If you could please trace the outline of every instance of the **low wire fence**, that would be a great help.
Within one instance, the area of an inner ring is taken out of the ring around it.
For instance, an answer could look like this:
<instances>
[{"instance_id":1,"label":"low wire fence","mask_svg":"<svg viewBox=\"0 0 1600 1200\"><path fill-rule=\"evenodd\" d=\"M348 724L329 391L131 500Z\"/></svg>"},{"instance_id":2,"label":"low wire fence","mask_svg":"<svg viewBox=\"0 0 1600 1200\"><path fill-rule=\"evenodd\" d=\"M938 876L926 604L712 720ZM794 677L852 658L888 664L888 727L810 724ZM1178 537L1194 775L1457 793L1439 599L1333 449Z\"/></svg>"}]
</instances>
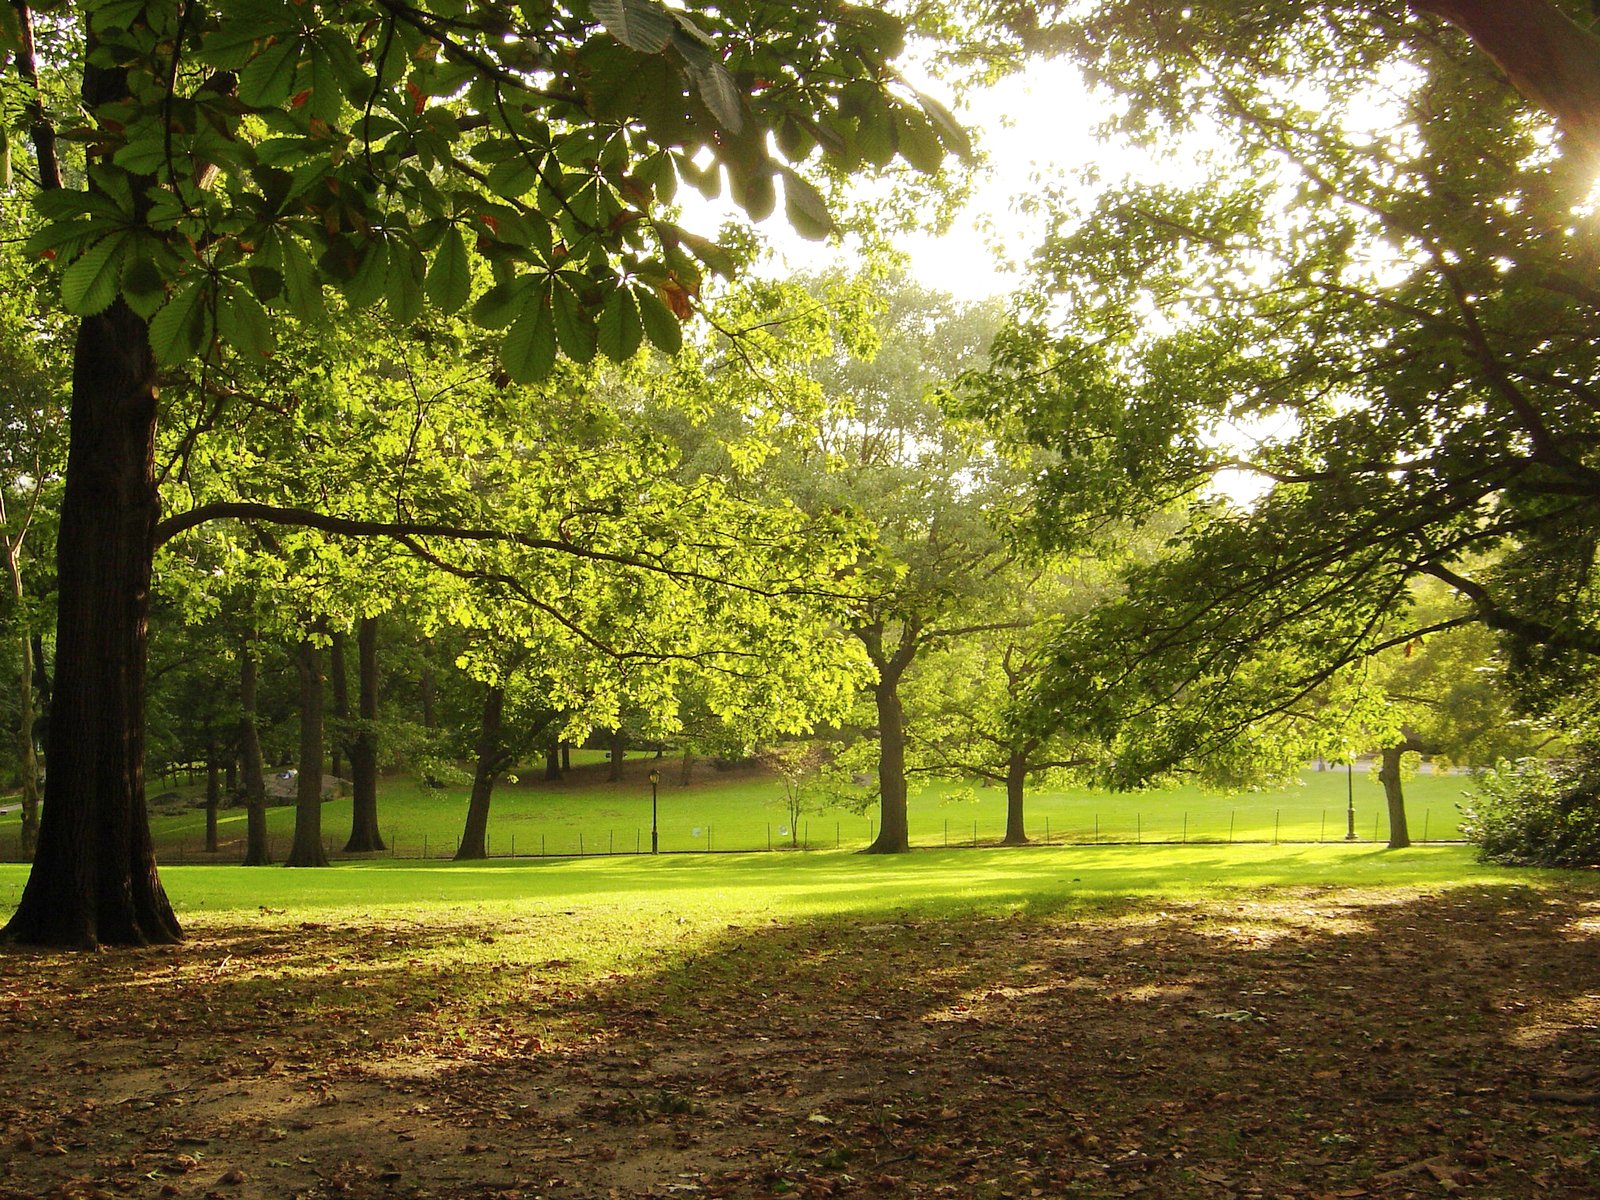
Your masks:
<instances>
[{"instance_id":1,"label":"low wire fence","mask_svg":"<svg viewBox=\"0 0 1600 1200\"><path fill-rule=\"evenodd\" d=\"M642 826L585 829L521 827L491 831L485 840L488 859L583 858L705 853L806 852L861 849L870 844L878 833L875 815L809 818L791 829L787 823L715 822L658 830L653 851L650 827ZM1047 816L1027 822L1027 842L1039 846L1104 846L1384 844L1390 837L1385 813L1352 822L1345 811L1323 810L1313 815L1301 810L1145 814L1119 811L1071 817ZM383 851L346 852L346 834L324 831L322 841L328 859L356 861L378 858L437 861L454 860L460 848L459 836L410 835L394 829L387 832ZM991 820L953 816L912 820L910 843L916 849L990 848L1002 843L1005 828ZM231 831L214 852L197 836L162 840L157 847L158 858L165 864L229 863L242 858L243 838ZM1461 844L1456 812L1439 815L1427 808L1407 820L1412 844ZM280 863L289 855L293 833L274 831L268 838L270 858ZM20 861L20 839L7 839L8 860Z\"/></svg>"}]
</instances>

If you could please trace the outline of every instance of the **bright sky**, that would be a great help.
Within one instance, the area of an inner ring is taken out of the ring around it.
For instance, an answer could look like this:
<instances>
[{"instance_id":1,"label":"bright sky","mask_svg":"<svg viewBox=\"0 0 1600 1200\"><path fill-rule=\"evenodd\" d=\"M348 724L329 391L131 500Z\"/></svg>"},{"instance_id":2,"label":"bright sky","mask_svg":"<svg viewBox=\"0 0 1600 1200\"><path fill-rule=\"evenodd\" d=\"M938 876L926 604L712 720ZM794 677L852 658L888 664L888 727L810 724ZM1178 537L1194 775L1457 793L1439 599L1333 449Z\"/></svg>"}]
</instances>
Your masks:
<instances>
[{"instance_id":1,"label":"bright sky","mask_svg":"<svg viewBox=\"0 0 1600 1200\"><path fill-rule=\"evenodd\" d=\"M970 299L1003 293L1012 287L1016 277L1001 268L1000 256L1022 265L1040 231L1014 211L1014 199L1028 191L1036 172L1060 178L1096 157L1093 128L1102 115L1069 64L1041 62L973 97L957 114L989 159L968 205L941 237L924 234L905 238L900 244L910 257L912 274L925 285ZM776 214L758 226L784 265L799 270L817 270L850 257L848 250L802 240L788 227L780 205ZM685 200L692 228L713 228L727 217L745 217L728 199L706 204L691 192ZM917 81L929 94L949 103L949 96L937 82Z\"/></svg>"}]
</instances>

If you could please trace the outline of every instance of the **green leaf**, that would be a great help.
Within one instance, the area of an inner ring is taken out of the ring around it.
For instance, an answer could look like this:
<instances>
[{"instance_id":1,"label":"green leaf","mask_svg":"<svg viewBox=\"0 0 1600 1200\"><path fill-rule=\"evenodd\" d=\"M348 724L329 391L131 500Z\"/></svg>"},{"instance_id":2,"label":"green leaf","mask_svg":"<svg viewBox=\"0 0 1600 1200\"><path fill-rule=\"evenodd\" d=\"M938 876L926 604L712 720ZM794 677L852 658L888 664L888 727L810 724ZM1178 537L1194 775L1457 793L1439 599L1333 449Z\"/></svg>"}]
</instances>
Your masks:
<instances>
[{"instance_id":1,"label":"green leaf","mask_svg":"<svg viewBox=\"0 0 1600 1200\"><path fill-rule=\"evenodd\" d=\"M608 296L599 316L596 329L600 351L615 362L625 362L637 352L642 341L643 331L638 310L630 289L619 287Z\"/></svg>"},{"instance_id":2,"label":"green leaf","mask_svg":"<svg viewBox=\"0 0 1600 1200\"><path fill-rule=\"evenodd\" d=\"M203 344L206 325L208 290L200 281L190 283L175 294L150 322L149 339L152 352L158 364L165 367L174 367L194 356Z\"/></svg>"},{"instance_id":3,"label":"green leaf","mask_svg":"<svg viewBox=\"0 0 1600 1200\"><path fill-rule=\"evenodd\" d=\"M541 290L530 294L519 316L508 332L501 346L501 357L507 371L515 381L525 384L539 383L548 378L557 357L557 345L548 295Z\"/></svg>"},{"instance_id":4,"label":"green leaf","mask_svg":"<svg viewBox=\"0 0 1600 1200\"><path fill-rule=\"evenodd\" d=\"M286 236L283 240L283 255L282 262L286 297L291 311L302 320L314 322L322 319L325 315L322 293L321 277L306 251L296 239Z\"/></svg>"},{"instance_id":5,"label":"green leaf","mask_svg":"<svg viewBox=\"0 0 1600 1200\"><path fill-rule=\"evenodd\" d=\"M971 160L973 153L970 135L947 108L938 101L921 93L916 93L916 100L933 125L944 145L963 160Z\"/></svg>"},{"instance_id":6,"label":"green leaf","mask_svg":"<svg viewBox=\"0 0 1600 1200\"><path fill-rule=\"evenodd\" d=\"M679 321L665 302L661 300L654 290L646 286L636 286L634 292L644 330L652 343L666 354L676 355L682 347L682 329Z\"/></svg>"},{"instance_id":7,"label":"green leaf","mask_svg":"<svg viewBox=\"0 0 1600 1200\"><path fill-rule=\"evenodd\" d=\"M688 72L694 81L707 108L726 130L732 133L738 133L742 130L743 122L740 93L732 77L720 62L714 61L704 67L689 66Z\"/></svg>"},{"instance_id":8,"label":"green leaf","mask_svg":"<svg viewBox=\"0 0 1600 1200\"><path fill-rule=\"evenodd\" d=\"M560 348L568 357L578 362L587 363L593 359L597 346L597 335L593 319L571 288L557 283L553 290L553 322Z\"/></svg>"},{"instance_id":9,"label":"green leaf","mask_svg":"<svg viewBox=\"0 0 1600 1200\"><path fill-rule=\"evenodd\" d=\"M662 6L649 0L591 0L591 12L619 42L637 51L652 54L659 52L667 47L677 26L673 16Z\"/></svg>"},{"instance_id":10,"label":"green leaf","mask_svg":"<svg viewBox=\"0 0 1600 1200\"><path fill-rule=\"evenodd\" d=\"M436 251L432 267L428 274L426 286L428 299L444 313L453 313L461 309L470 298L471 282L471 268L464 239L458 227L452 225L446 231Z\"/></svg>"},{"instance_id":11,"label":"green leaf","mask_svg":"<svg viewBox=\"0 0 1600 1200\"><path fill-rule=\"evenodd\" d=\"M115 233L94 243L64 271L61 286L62 302L67 311L79 315L93 315L110 306L118 294L123 254L128 243L128 234Z\"/></svg>"},{"instance_id":12,"label":"green leaf","mask_svg":"<svg viewBox=\"0 0 1600 1200\"><path fill-rule=\"evenodd\" d=\"M835 228L825 200L819 191L800 175L785 167L779 167L784 177L785 211L789 221L801 236L811 240L822 240L834 232Z\"/></svg>"},{"instance_id":13,"label":"green leaf","mask_svg":"<svg viewBox=\"0 0 1600 1200\"><path fill-rule=\"evenodd\" d=\"M385 300L390 315L397 322L408 323L420 315L423 303L423 285L424 261L420 253L405 237L394 237L388 243L388 263L385 281Z\"/></svg>"},{"instance_id":14,"label":"green leaf","mask_svg":"<svg viewBox=\"0 0 1600 1200\"><path fill-rule=\"evenodd\" d=\"M244 288L232 287L227 290L220 299L216 316L218 331L222 338L240 354L249 358L264 358L271 355L274 340L271 319L258 300Z\"/></svg>"},{"instance_id":15,"label":"green leaf","mask_svg":"<svg viewBox=\"0 0 1600 1200\"><path fill-rule=\"evenodd\" d=\"M297 37L271 45L250 62L239 75L238 100L247 105L259 108L274 108L282 105L291 95L301 55L301 43Z\"/></svg>"}]
</instances>

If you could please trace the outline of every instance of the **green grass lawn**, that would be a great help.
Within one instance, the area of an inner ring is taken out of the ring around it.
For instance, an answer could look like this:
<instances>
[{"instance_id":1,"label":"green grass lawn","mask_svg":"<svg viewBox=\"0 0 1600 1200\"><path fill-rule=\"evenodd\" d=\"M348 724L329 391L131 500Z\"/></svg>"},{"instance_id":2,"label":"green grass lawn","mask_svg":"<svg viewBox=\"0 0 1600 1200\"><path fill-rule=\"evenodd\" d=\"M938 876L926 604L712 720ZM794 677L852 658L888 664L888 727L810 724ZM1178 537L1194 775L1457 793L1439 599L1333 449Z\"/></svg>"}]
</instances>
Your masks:
<instances>
[{"instance_id":1,"label":"green grass lawn","mask_svg":"<svg viewBox=\"0 0 1600 1200\"><path fill-rule=\"evenodd\" d=\"M876 833L876 808L860 813L836 809L806 813L792 835L777 782L749 772L722 773L701 765L692 787L679 787L676 761L630 757L623 783L605 783L603 764L591 762L561 783L545 784L537 767L496 788L489 824L490 855L528 857L635 853L650 847L651 799L647 771L659 766L658 819L662 852L760 850L786 847L796 838L810 849L859 849ZM1028 830L1033 839L1052 843L1306 841L1342 842L1346 832L1347 786L1354 795L1358 839L1387 841L1388 825L1381 787L1368 772L1305 771L1300 785L1281 790L1226 794L1190 786L1117 795L1083 789L1042 789L1029 795ZM385 779L380 795L380 824L396 858L447 858L454 852L466 808L466 787L426 790L407 777ZM909 802L912 845L928 848L998 841L1005 829L1005 794L997 788L934 784L915 789ZM1412 839L1454 839L1468 777L1420 775L1406 783ZM203 861L204 813L186 809L151 819L159 856L164 863ZM323 808L323 831L333 853L342 847L351 825L348 798L330 801ZM246 824L243 809L228 809L220 815L221 862L238 857ZM294 810L286 805L268 812L276 856L281 858L293 833ZM15 847L19 820L14 814L0 818L0 847Z\"/></svg>"},{"instance_id":2,"label":"green grass lawn","mask_svg":"<svg viewBox=\"0 0 1600 1200\"><path fill-rule=\"evenodd\" d=\"M1333 844L1309 845L1071 846L934 850L889 858L830 851L796 857L763 854L501 861L485 864L420 863L383 859L314 870L244 869L232 866L171 866L163 869L164 882L180 914L244 915L346 922L421 912L435 905L462 906L524 918L538 914L626 914L651 923L672 919L699 927L756 918L1041 913L1121 898L1156 897L1173 903L1268 887L1445 888L1460 885L1536 884L1546 881L1590 882L1587 873L1500 868L1478 864L1465 846L1416 847L1404 851ZM26 877L25 866L0 864L0 915L14 907Z\"/></svg>"}]
</instances>

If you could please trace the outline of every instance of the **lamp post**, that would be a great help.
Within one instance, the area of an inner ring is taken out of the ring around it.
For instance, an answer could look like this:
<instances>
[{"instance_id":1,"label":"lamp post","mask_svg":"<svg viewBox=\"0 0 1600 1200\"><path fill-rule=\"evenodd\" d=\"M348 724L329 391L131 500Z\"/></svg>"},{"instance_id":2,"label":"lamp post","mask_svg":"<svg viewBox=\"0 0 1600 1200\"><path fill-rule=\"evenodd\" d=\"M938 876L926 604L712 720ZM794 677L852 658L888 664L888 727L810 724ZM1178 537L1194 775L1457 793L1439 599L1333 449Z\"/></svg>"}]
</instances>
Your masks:
<instances>
[{"instance_id":1,"label":"lamp post","mask_svg":"<svg viewBox=\"0 0 1600 1200\"><path fill-rule=\"evenodd\" d=\"M648 775L652 796L652 854L658 854L657 796L657 790L660 777L660 771L652 768Z\"/></svg>"},{"instance_id":2,"label":"lamp post","mask_svg":"<svg viewBox=\"0 0 1600 1200\"><path fill-rule=\"evenodd\" d=\"M1350 841L1357 840L1355 821L1355 810L1353 798L1353 757L1347 764L1347 832L1345 840Z\"/></svg>"}]
</instances>

